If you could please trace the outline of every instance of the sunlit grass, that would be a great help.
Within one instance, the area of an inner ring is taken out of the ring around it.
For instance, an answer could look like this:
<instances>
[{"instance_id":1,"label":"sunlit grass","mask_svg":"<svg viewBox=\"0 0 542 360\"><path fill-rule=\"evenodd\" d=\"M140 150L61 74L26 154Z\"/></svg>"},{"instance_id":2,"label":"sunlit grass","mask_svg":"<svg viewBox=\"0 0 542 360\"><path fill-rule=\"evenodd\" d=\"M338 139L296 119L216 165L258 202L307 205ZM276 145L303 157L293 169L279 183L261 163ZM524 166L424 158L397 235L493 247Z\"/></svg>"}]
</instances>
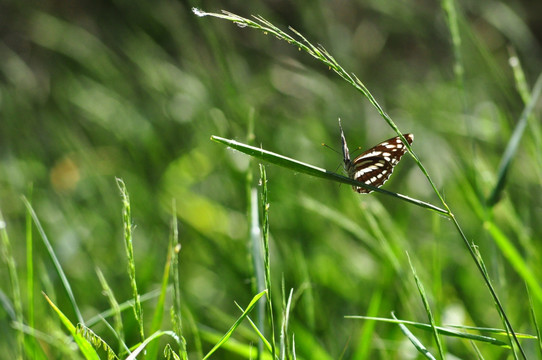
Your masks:
<instances>
[{"instance_id":1,"label":"sunlit grass","mask_svg":"<svg viewBox=\"0 0 542 360\"><path fill-rule=\"evenodd\" d=\"M7 358L123 358L219 359L383 359L412 356L475 358L542 358L542 342L538 337L542 299L539 237L542 169L540 116L539 44L522 14L537 15L529 9L502 3L470 4L444 0L439 7L422 9L411 2L332 3L282 9L264 4L220 5L238 12L213 14L229 21L194 16L190 8L174 3L136 7L116 3L111 12L80 7L58 12L63 7L44 9L21 4L13 23L22 24L0 43L0 118L0 189L1 225L0 309L0 353ZM362 147L401 132L413 132L417 139L384 187L365 197L351 191L352 180L337 173L343 158L318 144L341 145L337 120L340 116L352 146ZM521 349L500 319L479 270L498 294ZM459 230L473 250L469 258Z\"/></svg>"}]
</instances>

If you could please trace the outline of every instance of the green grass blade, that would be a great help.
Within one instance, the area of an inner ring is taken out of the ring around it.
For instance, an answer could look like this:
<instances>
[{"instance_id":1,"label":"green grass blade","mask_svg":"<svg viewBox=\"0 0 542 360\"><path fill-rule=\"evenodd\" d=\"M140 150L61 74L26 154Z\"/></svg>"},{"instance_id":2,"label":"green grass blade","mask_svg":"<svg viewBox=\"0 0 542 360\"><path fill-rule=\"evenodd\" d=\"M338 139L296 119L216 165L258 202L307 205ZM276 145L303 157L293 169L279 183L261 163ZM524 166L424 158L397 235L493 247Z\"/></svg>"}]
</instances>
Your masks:
<instances>
[{"instance_id":1,"label":"green grass blade","mask_svg":"<svg viewBox=\"0 0 542 360\"><path fill-rule=\"evenodd\" d=\"M264 263L262 257L263 252L262 245L262 233L259 220L258 194L257 189L252 188L250 192L251 193L250 202L250 235L249 233L250 241L251 254L254 272L255 282L255 292L261 292L266 288L265 283L265 272ZM264 331L265 311L265 303L260 302L257 307L257 316L258 328ZM263 350L262 345L259 345L259 353Z\"/></svg>"},{"instance_id":2,"label":"green grass blade","mask_svg":"<svg viewBox=\"0 0 542 360\"><path fill-rule=\"evenodd\" d=\"M496 184L492 191L487 201L489 206L494 206L499 200L501 198L501 194L504 189L507 175L511 162L515 156L528 123L528 119L533 111L542 90L542 74L540 74L533 88L531 96L520 117L520 118L508 143L499 166Z\"/></svg>"},{"instance_id":3,"label":"green grass blade","mask_svg":"<svg viewBox=\"0 0 542 360\"><path fill-rule=\"evenodd\" d=\"M180 341L176 334L172 331L160 331L154 333L148 338L143 341L126 359L127 360L136 360L138 355L148 346L148 344L157 339L163 336L167 335L171 337L180 345Z\"/></svg>"},{"instance_id":4,"label":"green grass blade","mask_svg":"<svg viewBox=\"0 0 542 360\"><path fill-rule=\"evenodd\" d=\"M16 263L11 248L11 243L6 229L7 225L0 209L0 252L5 263L7 264L10 282L13 301L14 316L14 320L20 323L23 323L23 318L22 301L19 282L17 276ZM17 359L23 359L24 340L24 333L19 332L16 334L17 344Z\"/></svg>"},{"instance_id":5,"label":"green grass blade","mask_svg":"<svg viewBox=\"0 0 542 360\"><path fill-rule=\"evenodd\" d=\"M251 301L243 313L232 326L227 332L207 354L203 359L203 360L207 359L231 337L233 333L241 323L248 315L257 303L260 298L266 294L267 294L267 290L264 290L256 295Z\"/></svg>"},{"instance_id":6,"label":"green grass blade","mask_svg":"<svg viewBox=\"0 0 542 360\"><path fill-rule=\"evenodd\" d=\"M333 181L355 186L359 186L370 190L397 198L414 204L418 206L438 212L442 214L448 214L447 211L425 202L396 193L379 188L374 187L327 170L293 159L266 150L241 143L234 140L227 139L216 136L211 136L211 140L228 146L239 151L267 162L299 172Z\"/></svg>"},{"instance_id":7,"label":"green grass blade","mask_svg":"<svg viewBox=\"0 0 542 360\"><path fill-rule=\"evenodd\" d=\"M128 272L133 293L134 303L134 315L139 325L139 329L141 340L145 339L144 332L143 315L140 298L137 287L135 268L135 261L133 253L132 232L131 206L128 192L125 184L122 179L116 178L117 185L120 191L123 207L122 212L122 216L124 231L124 242L128 263Z\"/></svg>"},{"instance_id":8,"label":"green grass blade","mask_svg":"<svg viewBox=\"0 0 542 360\"><path fill-rule=\"evenodd\" d=\"M85 324L84 320L82 316L76 301L70 284L66 276L50 242L49 241L47 236L32 206L27 199L23 196L23 201L34 222L44 244L54 265L56 271L59 276L73 308L78 322L82 324Z\"/></svg>"},{"instance_id":9,"label":"green grass blade","mask_svg":"<svg viewBox=\"0 0 542 360\"><path fill-rule=\"evenodd\" d=\"M292 301L293 289L291 289L289 294L288 299L283 310L283 316L280 336L281 340L281 359L287 359L291 358L293 352L292 345L288 340L289 329L289 325L290 313Z\"/></svg>"},{"instance_id":10,"label":"green grass blade","mask_svg":"<svg viewBox=\"0 0 542 360\"><path fill-rule=\"evenodd\" d=\"M424 287L419 278L409 256L407 251L407 256L411 270L413 275L419 292L423 302L424 307L429 319L431 327L437 346L439 353L441 359L445 359L443 347L437 330L435 322Z\"/></svg>"},{"instance_id":11,"label":"green grass blade","mask_svg":"<svg viewBox=\"0 0 542 360\"><path fill-rule=\"evenodd\" d=\"M108 360L119 360L119 358L114 352L112 348L97 334L91 329L83 325L79 324L76 328L76 332L85 338L89 342L92 344L95 349L103 349L107 354ZM106 327L110 325L106 323Z\"/></svg>"},{"instance_id":12,"label":"green grass blade","mask_svg":"<svg viewBox=\"0 0 542 360\"><path fill-rule=\"evenodd\" d=\"M49 304L57 314L60 320L70 333L78 346L79 349L83 355L87 360L101 360L98 354L89 341L76 330L76 328L70 321L61 311L47 296L48 295L43 294Z\"/></svg>"},{"instance_id":13,"label":"green grass blade","mask_svg":"<svg viewBox=\"0 0 542 360\"><path fill-rule=\"evenodd\" d=\"M103 292L106 296L114 313L113 312L114 324L114 332L117 337L119 342L118 347L118 352L121 357L124 355L126 350L128 350L124 342L125 340L124 331L120 307L105 277L100 269L96 267L96 272L99 280L102 287Z\"/></svg>"},{"instance_id":14,"label":"green grass blade","mask_svg":"<svg viewBox=\"0 0 542 360\"><path fill-rule=\"evenodd\" d=\"M542 287L540 286L539 279L536 277L534 272L529 267L522 256L515 247L510 239L491 221L486 221L485 226L488 231L501 251L501 253L508 261L508 262L527 284L537 299L542 302Z\"/></svg>"},{"instance_id":15,"label":"green grass blade","mask_svg":"<svg viewBox=\"0 0 542 360\"><path fill-rule=\"evenodd\" d=\"M267 292L266 301L270 326L270 332L272 351L272 358L276 357L275 327L271 281L270 259L269 242L269 205L267 195L267 181L265 167L261 164L259 165L260 171L260 179L262 188L261 193L262 228L263 256L264 276Z\"/></svg>"},{"instance_id":16,"label":"green grass blade","mask_svg":"<svg viewBox=\"0 0 542 360\"><path fill-rule=\"evenodd\" d=\"M247 319L257 334L260 339L261 339L262 343L265 347L269 353L272 353L272 347L269 341L268 341L260 330L248 315ZM235 303L238 308L243 312L245 311L242 307Z\"/></svg>"},{"instance_id":17,"label":"green grass blade","mask_svg":"<svg viewBox=\"0 0 542 360\"><path fill-rule=\"evenodd\" d=\"M469 340L483 342L507 348L511 348L509 344L492 337L462 332L446 327L435 326L438 332L443 335L461 338ZM410 325L425 331L432 331L431 325L427 324L403 320L376 317L362 316L345 316L345 318L377 321L390 323ZM485 331L488 329L476 327L469 329L480 331ZM506 336L506 331L499 329L502 335Z\"/></svg>"},{"instance_id":18,"label":"green grass blade","mask_svg":"<svg viewBox=\"0 0 542 360\"><path fill-rule=\"evenodd\" d=\"M375 327L376 321L367 321L362 328L362 332L354 353L352 357L354 359L368 359L373 343L372 339ZM371 296L371 298L367 312L370 316L378 314L382 304L383 300L383 290L378 288L378 291L374 291Z\"/></svg>"},{"instance_id":19,"label":"green grass blade","mask_svg":"<svg viewBox=\"0 0 542 360\"><path fill-rule=\"evenodd\" d=\"M26 271L27 287L28 325L33 329L35 325L35 311L34 300L35 296L34 289L34 257L33 252L34 244L32 223L32 219L28 211L26 214L25 218L26 234ZM37 343L35 343L29 351L27 349L26 353L34 360L37 356L36 351ZM28 196L31 202L33 188L31 184Z\"/></svg>"},{"instance_id":20,"label":"green grass blade","mask_svg":"<svg viewBox=\"0 0 542 360\"><path fill-rule=\"evenodd\" d=\"M102 320L102 318L107 318L115 315L115 309L109 309L102 312L92 317L86 321L86 326L91 327ZM140 298L141 303L152 300L159 297L161 289L157 289L150 292L141 295ZM134 298L126 301L119 304L119 308L121 312L129 309L133 309L134 305Z\"/></svg>"},{"instance_id":21,"label":"green grass blade","mask_svg":"<svg viewBox=\"0 0 542 360\"><path fill-rule=\"evenodd\" d=\"M428 359L435 360L437 360L435 358L427 349L408 329L404 324L400 323L398 323L399 326L402 332L406 335L409 340L414 346L418 351L420 353ZM396 318L395 317L395 316L392 312L392 317Z\"/></svg>"},{"instance_id":22,"label":"green grass blade","mask_svg":"<svg viewBox=\"0 0 542 360\"><path fill-rule=\"evenodd\" d=\"M171 261L171 268L173 280L173 304L171 314L174 330L181 342L180 353L182 359L185 360L188 358L186 345L186 341L183 335L182 317L181 308L181 288L179 270L179 264L181 245L179 238L177 218L177 209L175 199L172 202L172 211L171 230L169 250ZM196 328L194 334L196 344L199 344L199 337ZM197 354L202 356L198 348Z\"/></svg>"},{"instance_id":23,"label":"green grass blade","mask_svg":"<svg viewBox=\"0 0 542 360\"><path fill-rule=\"evenodd\" d=\"M151 326L151 333L158 332L161 326L165 309L165 303L167 292L169 280L170 268L173 254L173 244L171 241L168 246L167 256L165 264L162 278L162 282L160 290L160 295L154 310L153 318ZM158 350L159 342L154 342L149 344L147 348L147 354L146 352L147 359L157 359L159 348Z\"/></svg>"},{"instance_id":24,"label":"green grass blade","mask_svg":"<svg viewBox=\"0 0 542 360\"><path fill-rule=\"evenodd\" d=\"M535 305L534 305L532 297L527 286L527 292L529 300L529 305L531 317L537 336L537 340L539 355L542 355L542 339L539 325L537 319L535 309Z\"/></svg>"}]
</instances>

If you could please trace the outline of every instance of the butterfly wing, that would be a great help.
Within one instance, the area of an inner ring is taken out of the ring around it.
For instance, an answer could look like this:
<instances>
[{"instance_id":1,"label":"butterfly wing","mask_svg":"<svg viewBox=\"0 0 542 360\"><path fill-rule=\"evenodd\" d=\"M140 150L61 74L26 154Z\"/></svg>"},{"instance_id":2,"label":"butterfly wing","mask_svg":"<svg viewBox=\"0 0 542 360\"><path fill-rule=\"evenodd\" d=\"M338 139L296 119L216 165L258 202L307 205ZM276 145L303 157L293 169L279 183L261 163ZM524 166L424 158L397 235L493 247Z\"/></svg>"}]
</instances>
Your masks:
<instances>
[{"instance_id":1,"label":"butterfly wing","mask_svg":"<svg viewBox=\"0 0 542 360\"><path fill-rule=\"evenodd\" d=\"M388 180L392 173L395 166L406 152L406 147L402 142L399 136L387 140L366 151L354 159L351 163L348 170L349 176L353 179L375 187L380 187ZM370 193L371 190L354 186L353 189L360 193ZM409 144L412 144L414 138L413 134L403 134Z\"/></svg>"}]
</instances>

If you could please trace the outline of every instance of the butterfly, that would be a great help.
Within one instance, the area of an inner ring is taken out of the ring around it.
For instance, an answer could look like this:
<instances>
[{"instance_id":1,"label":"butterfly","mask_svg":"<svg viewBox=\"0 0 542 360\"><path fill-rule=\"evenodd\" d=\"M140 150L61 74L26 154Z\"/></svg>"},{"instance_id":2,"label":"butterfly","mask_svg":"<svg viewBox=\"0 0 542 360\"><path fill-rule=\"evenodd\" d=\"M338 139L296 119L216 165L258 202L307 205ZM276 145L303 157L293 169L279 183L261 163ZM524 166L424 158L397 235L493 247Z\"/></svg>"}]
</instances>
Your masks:
<instances>
[{"instance_id":1,"label":"butterfly","mask_svg":"<svg viewBox=\"0 0 542 360\"><path fill-rule=\"evenodd\" d=\"M407 150L399 136L391 138L367 150L353 160L350 159L349 151L340 121L339 119L339 124L341 135L343 153L344 169L350 178L378 188L384 184L392 174L393 170ZM353 189L359 193L369 193L373 191L362 187L353 186ZM414 139L414 134L402 134L411 145Z\"/></svg>"}]
</instances>

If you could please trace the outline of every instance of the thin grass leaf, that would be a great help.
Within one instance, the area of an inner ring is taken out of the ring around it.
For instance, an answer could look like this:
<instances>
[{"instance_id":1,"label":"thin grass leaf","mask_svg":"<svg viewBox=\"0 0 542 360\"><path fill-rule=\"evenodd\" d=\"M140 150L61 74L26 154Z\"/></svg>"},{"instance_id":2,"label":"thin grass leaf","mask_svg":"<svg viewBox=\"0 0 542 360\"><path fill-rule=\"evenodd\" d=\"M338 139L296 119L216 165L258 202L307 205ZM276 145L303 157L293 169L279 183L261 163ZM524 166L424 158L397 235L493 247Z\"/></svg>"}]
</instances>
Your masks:
<instances>
[{"instance_id":1,"label":"thin grass leaf","mask_svg":"<svg viewBox=\"0 0 542 360\"><path fill-rule=\"evenodd\" d=\"M248 229L247 240L247 245L249 257L250 274L252 272L252 292L257 293L265 290L265 280L264 271L261 227L260 225L258 201L258 193L257 189L253 183L252 159L250 159L245 174L245 184L247 211L247 218L250 225ZM265 303L259 302L256 309L257 333L265 332ZM253 144L255 139L254 129L255 121L254 122L255 112L253 108L249 112L247 128L247 144ZM258 352L256 358L257 360L261 359L265 341L261 340L257 346ZM251 319L248 320L253 324Z\"/></svg>"},{"instance_id":2,"label":"thin grass leaf","mask_svg":"<svg viewBox=\"0 0 542 360\"><path fill-rule=\"evenodd\" d=\"M124 242L128 263L128 272L132 289L134 302L134 312L135 318L139 326L139 330L142 342L145 338L144 333L143 315L143 311L141 306L141 302L137 287L135 268L135 261L133 253L132 232L131 208L129 195L125 184L122 179L116 178L117 185L120 191L123 207L122 212L122 216L124 231Z\"/></svg>"},{"instance_id":3,"label":"thin grass leaf","mask_svg":"<svg viewBox=\"0 0 542 360\"><path fill-rule=\"evenodd\" d=\"M524 104L528 104L529 100L531 96L528 84L523 69L515 51L511 46L509 49L509 64L513 72L516 86L519 94L523 100Z\"/></svg>"},{"instance_id":4,"label":"thin grass leaf","mask_svg":"<svg viewBox=\"0 0 542 360\"><path fill-rule=\"evenodd\" d=\"M133 360L137 359L137 357L148 345L150 343L154 340L155 340L165 335L168 335L175 340L178 345L180 345L180 341L176 334L172 331L161 331L153 333L149 338L148 338L143 341L126 359L127 360Z\"/></svg>"},{"instance_id":5,"label":"thin grass leaf","mask_svg":"<svg viewBox=\"0 0 542 360\"><path fill-rule=\"evenodd\" d=\"M448 327L452 328L469 330L482 332L489 333L501 336L508 336L508 334L505 330L497 328L478 327L461 325L445 325ZM537 339L537 336L529 334L521 333L516 333L517 337L519 338L535 340Z\"/></svg>"},{"instance_id":6,"label":"thin grass leaf","mask_svg":"<svg viewBox=\"0 0 542 360\"><path fill-rule=\"evenodd\" d=\"M262 232L263 252L264 279L267 291L266 301L270 325L272 353L272 358L276 357L275 326L272 296L270 262L269 239L269 205L267 195L267 181L265 167L261 164L259 164L260 174L260 180L262 188L261 193Z\"/></svg>"},{"instance_id":7,"label":"thin grass leaf","mask_svg":"<svg viewBox=\"0 0 542 360\"><path fill-rule=\"evenodd\" d=\"M288 342L288 331L290 311L291 306L292 302L293 289L291 289L287 300L286 305L283 310L283 322L281 328L280 338L281 340L280 359L288 359L291 355L291 349Z\"/></svg>"},{"instance_id":8,"label":"thin grass leaf","mask_svg":"<svg viewBox=\"0 0 542 360\"><path fill-rule=\"evenodd\" d=\"M129 348L126 343L125 343L123 338L121 338L115 328L104 318L101 318L101 323L105 325L107 329L109 329L111 332L119 342L121 348L118 352L123 354L118 356L122 357L121 358L125 355L130 353L131 352Z\"/></svg>"},{"instance_id":9,"label":"thin grass leaf","mask_svg":"<svg viewBox=\"0 0 542 360\"><path fill-rule=\"evenodd\" d=\"M542 355L542 341L541 334L539 326L536 315L534 303L528 288L527 286L526 289L528 295L529 301L529 305L531 316L532 321L537 334L537 341L539 354Z\"/></svg>"},{"instance_id":10,"label":"thin grass leaf","mask_svg":"<svg viewBox=\"0 0 542 360\"><path fill-rule=\"evenodd\" d=\"M406 254L408 259L411 270L415 280L416 284L424 305L425 310L428 316L433 334L436 342L439 353L441 359L445 359L443 346L442 346L441 342L436 326L435 322L423 285L418 277L415 269L411 261L408 251Z\"/></svg>"},{"instance_id":11,"label":"thin grass leaf","mask_svg":"<svg viewBox=\"0 0 542 360\"><path fill-rule=\"evenodd\" d=\"M49 299L45 293L43 295L49 304L57 314L57 315L63 324L70 333L78 346L79 349L83 355L87 360L101 360L98 354L89 341L77 331L75 326L71 322L53 302Z\"/></svg>"},{"instance_id":12,"label":"thin grass leaf","mask_svg":"<svg viewBox=\"0 0 542 360\"><path fill-rule=\"evenodd\" d=\"M165 348L164 349L164 356L165 356L167 360L169 360L172 358L175 360L181 360L181 359L174 351L171 347L170 344L166 344Z\"/></svg>"},{"instance_id":13,"label":"thin grass leaf","mask_svg":"<svg viewBox=\"0 0 542 360\"><path fill-rule=\"evenodd\" d=\"M452 42L452 47L454 55L454 66L453 68L458 87L461 93L464 106L465 108L464 85L464 67L461 49L461 43L462 43L459 29L458 16L454 0L442 0L441 5L446 16L446 21L450 34Z\"/></svg>"},{"instance_id":14,"label":"thin grass leaf","mask_svg":"<svg viewBox=\"0 0 542 360\"><path fill-rule=\"evenodd\" d=\"M418 351L420 353L427 358L432 360L436 360L435 358L425 347L408 329L404 324L400 323L398 323L398 325L403 333L404 334L406 335L409 340L414 346ZM392 311L392 316L395 320L396 318Z\"/></svg>"},{"instance_id":15,"label":"thin grass leaf","mask_svg":"<svg viewBox=\"0 0 542 360\"><path fill-rule=\"evenodd\" d=\"M88 341L97 349L103 349L107 354L107 359L112 360L114 359L119 360L119 357L115 354L113 350L102 338L89 328L83 325L79 324L76 328L76 332L84 337Z\"/></svg>"},{"instance_id":16,"label":"thin grass leaf","mask_svg":"<svg viewBox=\"0 0 542 360\"><path fill-rule=\"evenodd\" d=\"M510 138L502 158L499 166L496 184L492 191L487 201L488 206L492 207L500 200L502 191L504 190L506 179L511 162L515 156L528 123L528 119L539 99L542 88L542 74L540 74L533 88L529 101L523 111L511 137Z\"/></svg>"},{"instance_id":17,"label":"thin grass leaf","mask_svg":"<svg viewBox=\"0 0 542 360\"><path fill-rule=\"evenodd\" d=\"M424 208L429 209L447 215L447 211L425 202L396 193L379 188L374 187L327 170L286 157L266 150L241 143L234 140L227 139L216 136L211 136L211 140L228 146L239 151L267 162L299 172L333 181L343 183L354 186L359 186L377 192L398 198Z\"/></svg>"},{"instance_id":18,"label":"thin grass leaf","mask_svg":"<svg viewBox=\"0 0 542 360\"><path fill-rule=\"evenodd\" d=\"M510 348L509 344L492 337L462 332L445 327L435 326L439 334L461 338L469 340L484 342L506 348ZM345 316L345 318L353 319L370 320L389 323L410 325L425 331L432 331L431 325L427 324L403 320L376 317L362 316ZM485 328L471 328L472 330L485 331ZM501 329L499 330L506 336L506 331ZM454 327L449 325L447 326Z\"/></svg>"},{"instance_id":19,"label":"thin grass leaf","mask_svg":"<svg viewBox=\"0 0 542 360\"><path fill-rule=\"evenodd\" d=\"M357 344L354 352L352 358L355 359L368 359L371 348L373 341L372 339L375 327L376 321L367 321L364 325L362 329L361 337ZM378 314L382 304L383 298L383 289L379 289L371 294L371 298L367 312L370 316L374 314Z\"/></svg>"},{"instance_id":20,"label":"thin grass leaf","mask_svg":"<svg viewBox=\"0 0 542 360\"><path fill-rule=\"evenodd\" d=\"M272 347L268 340L265 337L258 327L256 325L248 315L247 319L257 334L260 339L262 343L266 348L269 353L272 353ZM240 305L235 302L235 305L243 312L245 311Z\"/></svg>"},{"instance_id":21,"label":"thin grass leaf","mask_svg":"<svg viewBox=\"0 0 542 360\"><path fill-rule=\"evenodd\" d=\"M256 346L252 342L246 343L240 341L232 338L231 338L221 346L221 350L230 352L238 357L242 359L255 359L257 350ZM210 330L203 330L202 334L205 339L210 342L217 342L223 337L219 334ZM264 360L273 360L273 356L269 353L265 352L260 356ZM230 358L225 356L224 358Z\"/></svg>"},{"instance_id":22,"label":"thin grass leaf","mask_svg":"<svg viewBox=\"0 0 542 360\"><path fill-rule=\"evenodd\" d=\"M43 347L47 348L54 347L59 350L68 357L73 353L73 347L70 346L71 340L67 334L62 338L58 337L58 332L53 336L49 333L42 332L25 324L17 322L13 322L12 325L14 329L27 335L24 340L31 339L34 341L31 345L26 345L27 350L29 346L33 346L28 353L35 357L28 358L34 360L49 360L50 358L44 351L42 347L45 344L49 345Z\"/></svg>"},{"instance_id":23,"label":"thin grass leaf","mask_svg":"<svg viewBox=\"0 0 542 360\"><path fill-rule=\"evenodd\" d=\"M258 195L257 189L253 188L250 190L251 196L249 204L250 212L250 224L249 245L251 250L250 252L252 259L255 281L255 292L262 292L265 288L265 270L263 258L262 233L259 220ZM262 332L264 331L265 311L265 303L259 302L257 308L257 317L258 327ZM259 353L261 353L263 349L263 341L258 347ZM268 349L272 352L271 348Z\"/></svg>"},{"instance_id":24,"label":"thin grass leaf","mask_svg":"<svg viewBox=\"0 0 542 360\"><path fill-rule=\"evenodd\" d=\"M115 315L114 309L109 309L102 312L92 317L86 321L86 326L91 327L102 320L102 318L107 318ZM149 301L159 297L161 289L157 289L150 292L141 295L140 298L141 303ZM120 312L124 311L128 309L133 309L134 305L134 301L135 300L131 299L119 304Z\"/></svg>"},{"instance_id":25,"label":"thin grass leaf","mask_svg":"<svg viewBox=\"0 0 542 360\"><path fill-rule=\"evenodd\" d=\"M79 309L72 290L68 280L66 276L50 242L49 241L47 236L33 208L27 199L23 196L23 201L34 222L43 242L54 265L56 271L68 296L68 297L73 308L78 322L82 324L85 324L84 320Z\"/></svg>"},{"instance_id":26,"label":"thin grass leaf","mask_svg":"<svg viewBox=\"0 0 542 360\"><path fill-rule=\"evenodd\" d=\"M501 254L506 258L508 262L527 284L534 295L542 303L542 287L541 287L538 279L525 261L525 260L515 247L510 239L491 221L486 221L485 227L490 234L501 251Z\"/></svg>"},{"instance_id":27,"label":"thin grass leaf","mask_svg":"<svg viewBox=\"0 0 542 360\"><path fill-rule=\"evenodd\" d=\"M96 267L96 272L101 285L103 293L106 295L110 304L111 308L114 312L113 319L114 317L114 332L119 342L118 347L118 352L121 357L126 353L128 349L125 344L124 328L123 327L121 312L119 305L105 277L100 269Z\"/></svg>"},{"instance_id":28,"label":"thin grass leaf","mask_svg":"<svg viewBox=\"0 0 542 360\"><path fill-rule=\"evenodd\" d=\"M11 288L13 303L13 316L16 321L22 323L23 319L22 301L20 287L17 275L17 269L16 262L11 249L11 243L6 229L7 225L4 219L1 210L0 212L0 252L4 261L8 267L8 271ZM24 339L24 333L19 332L16 334L17 344L17 359L23 359Z\"/></svg>"},{"instance_id":29,"label":"thin grass leaf","mask_svg":"<svg viewBox=\"0 0 542 360\"><path fill-rule=\"evenodd\" d=\"M241 323L248 315L257 303L260 298L266 294L267 294L267 290L264 290L253 297L253 298L243 313L226 333L203 359L203 360L207 359L219 348L231 337L233 333Z\"/></svg>"},{"instance_id":30,"label":"thin grass leaf","mask_svg":"<svg viewBox=\"0 0 542 360\"><path fill-rule=\"evenodd\" d=\"M181 289L179 270L180 252L182 247L179 239L176 202L173 199L172 204L172 214L170 239L169 252L172 264L171 268L173 279L173 305L171 309L171 316L174 330L181 342L180 353L182 359L187 360L188 357L186 345L186 341L183 335L181 304ZM197 329L193 332L196 342L197 353L202 357L202 353L198 347L199 339ZM164 293L162 289L161 294Z\"/></svg>"},{"instance_id":31,"label":"thin grass leaf","mask_svg":"<svg viewBox=\"0 0 542 360\"><path fill-rule=\"evenodd\" d=\"M159 331L163 320L165 308L165 303L171 268L172 257L175 256L173 248L174 244L170 241L168 245L167 258L164 267L162 278L162 284L160 290L160 295L156 304L153 316L153 320L151 326L151 334ZM147 359L153 359L157 358L159 350L158 345L159 347L159 342L154 342L149 344L147 348Z\"/></svg>"},{"instance_id":32,"label":"thin grass leaf","mask_svg":"<svg viewBox=\"0 0 542 360\"><path fill-rule=\"evenodd\" d=\"M315 214L331 221L338 226L357 238L359 240L368 248L373 252L377 254L381 253L380 246L368 232L354 221L351 220L342 213L308 196L301 195L299 198L299 204L303 206L305 209L309 210Z\"/></svg>"},{"instance_id":33,"label":"thin grass leaf","mask_svg":"<svg viewBox=\"0 0 542 360\"><path fill-rule=\"evenodd\" d=\"M34 248L33 237L32 218L28 210L25 214L25 218L26 250L26 275L27 287L27 311L28 325L33 329L35 325L35 311L34 300L35 296L34 287L34 259L33 250ZM31 349L25 351L31 359L37 359L36 349L40 346L33 339L31 340L35 343L31 345ZM31 184L28 193L28 199L32 200L33 187Z\"/></svg>"}]
</instances>

